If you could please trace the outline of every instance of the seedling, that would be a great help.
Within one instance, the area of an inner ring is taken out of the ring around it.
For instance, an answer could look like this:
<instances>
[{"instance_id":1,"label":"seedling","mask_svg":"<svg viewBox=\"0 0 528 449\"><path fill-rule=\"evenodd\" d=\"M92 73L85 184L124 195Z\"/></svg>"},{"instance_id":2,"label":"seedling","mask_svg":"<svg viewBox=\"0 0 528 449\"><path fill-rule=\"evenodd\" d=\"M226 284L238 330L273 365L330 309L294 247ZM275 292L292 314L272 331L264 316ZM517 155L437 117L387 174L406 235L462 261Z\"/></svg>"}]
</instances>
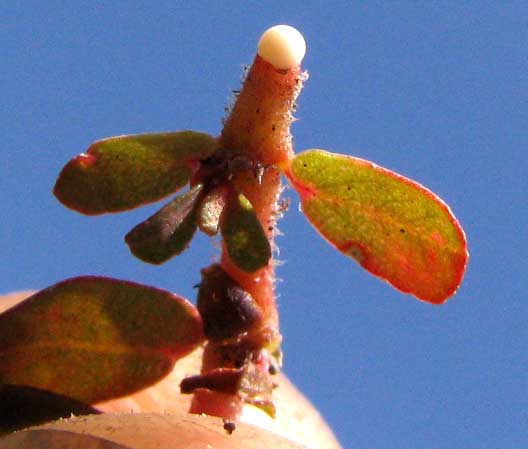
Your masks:
<instances>
[{"instance_id":1,"label":"seedling","mask_svg":"<svg viewBox=\"0 0 528 449\"><path fill-rule=\"evenodd\" d=\"M284 177L298 193L304 214L320 234L339 251L352 258L371 273L423 301L440 305L455 293L461 282L468 258L465 234L446 203L418 183L364 160L317 149L294 154L290 129L296 100L308 75L299 66L306 50L304 39L296 29L282 25L266 30L259 43L257 55L218 137L194 131L122 136L100 140L64 166L53 192L64 205L81 213L91 215L120 212L165 198L184 188L188 188L127 234L125 240L134 256L150 264L163 264L186 249L197 230L221 238L220 260L201 270L196 306L173 293L122 280L87 276L66 280L41 291L0 316L0 383L48 393L88 406L140 390L168 375L176 361L200 345L204 345L202 371L181 381L181 391L194 395L190 412L220 416L230 423L238 418L244 403L254 404L273 416L273 377L281 367L281 338L274 292L273 239L282 210L279 200Z\"/></svg>"}]
</instances>

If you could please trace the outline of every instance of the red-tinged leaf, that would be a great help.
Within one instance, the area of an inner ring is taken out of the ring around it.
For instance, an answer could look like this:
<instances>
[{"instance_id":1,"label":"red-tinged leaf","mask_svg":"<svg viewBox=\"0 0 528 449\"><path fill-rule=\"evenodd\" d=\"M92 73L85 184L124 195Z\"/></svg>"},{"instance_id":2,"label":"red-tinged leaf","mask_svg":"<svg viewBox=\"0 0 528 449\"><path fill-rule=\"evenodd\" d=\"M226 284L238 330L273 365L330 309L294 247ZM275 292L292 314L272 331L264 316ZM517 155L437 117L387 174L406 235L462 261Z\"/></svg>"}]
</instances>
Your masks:
<instances>
[{"instance_id":1,"label":"red-tinged leaf","mask_svg":"<svg viewBox=\"0 0 528 449\"><path fill-rule=\"evenodd\" d=\"M193 237L197 227L197 218L202 189L202 185L198 185L184 194L175 198L156 213L133 229L126 235L125 240L133 254L143 261L154 264L160 264L185 250L188 246Z\"/></svg>"},{"instance_id":2,"label":"red-tinged leaf","mask_svg":"<svg viewBox=\"0 0 528 449\"><path fill-rule=\"evenodd\" d=\"M22 385L42 389L89 404L128 394L152 384L170 372L176 360L193 350L203 339L202 323L196 308L184 299L165 291L133 283L100 277L80 277L64 281L39 292L0 315L0 383Z\"/></svg>"},{"instance_id":3,"label":"red-tinged leaf","mask_svg":"<svg viewBox=\"0 0 528 449\"><path fill-rule=\"evenodd\" d=\"M87 215L94 215L131 209L160 199L178 190L187 184L198 161L207 158L217 149L216 139L207 134L190 131L122 136L101 140L91 145L86 154L81 154L66 164L58 178L54 191L58 199L66 206Z\"/></svg>"},{"instance_id":4,"label":"red-tinged leaf","mask_svg":"<svg viewBox=\"0 0 528 449\"><path fill-rule=\"evenodd\" d=\"M464 232L447 205L431 192L419 184L365 160L318 150L309 150L296 156L287 174L300 196L304 213L317 230L334 246L345 254L357 260L365 269L387 281L403 292L412 294L422 300L437 304L442 303L458 289L463 276L468 256Z\"/></svg>"},{"instance_id":5,"label":"red-tinged leaf","mask_svg":"<svg viewBox=\"0 0 528 449\"><path fill-rule=\"evenodd\" d=\"M253 272L267 265L268 262L271 257L271 248L268 240L253 207L247 198L242 193L238 194L231 192L221 217L220 224L220 229L230 258L239 268L247 272Z\"/></svg>"}]
</instances>

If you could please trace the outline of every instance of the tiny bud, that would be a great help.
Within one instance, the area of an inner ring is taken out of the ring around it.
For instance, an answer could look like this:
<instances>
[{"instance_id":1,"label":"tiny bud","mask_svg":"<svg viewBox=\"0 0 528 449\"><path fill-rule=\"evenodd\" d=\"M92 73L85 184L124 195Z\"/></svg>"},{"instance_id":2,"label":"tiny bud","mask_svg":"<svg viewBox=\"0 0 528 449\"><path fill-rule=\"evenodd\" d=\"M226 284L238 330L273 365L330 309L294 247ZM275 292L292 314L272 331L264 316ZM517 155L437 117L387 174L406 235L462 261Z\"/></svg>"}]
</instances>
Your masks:
<instances>
[{"instance_id":1,"label":"tiny bud","mask_svg":"<svg viewBox=\"0 0 528 449\"><path fill-rule=\"evenodd\" d=\"M306 52L306 46L305 41L301 33L293 27L286 25L277 25L266 30L261 37L258 46L258 55L278 69L287 70L299 66Z\"/></svg>"},{"instance_id":2,"label":"tiny bud","mask_svg":"<svg viewBox=\"0 0 528 449\"><path fill-rule=\"evenodd\" d=\"M226 273L218 263L202 270L202 278L198 293L197 307L203 320L205 334L210 341L220 341L226 339L235 338L240 334L247 332L256 327L262 318L261 310L249 293L242 289L240 285Z\"/></svg>"}]
</instances>

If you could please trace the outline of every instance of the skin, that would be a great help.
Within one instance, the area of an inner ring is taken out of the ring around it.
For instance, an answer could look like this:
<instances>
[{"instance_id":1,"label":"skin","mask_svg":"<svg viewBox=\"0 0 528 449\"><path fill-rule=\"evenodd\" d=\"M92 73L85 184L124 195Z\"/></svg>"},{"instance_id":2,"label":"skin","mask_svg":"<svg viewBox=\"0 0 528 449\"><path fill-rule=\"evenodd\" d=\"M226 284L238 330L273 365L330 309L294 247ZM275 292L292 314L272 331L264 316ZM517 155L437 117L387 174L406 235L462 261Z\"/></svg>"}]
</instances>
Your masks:
<instances>
[{"instance_id":1,"label":"skin","mask_svg":"<svg viewBox=\"0 0 528 449\"><path fill-rule=\"evenodd\" d=\"M128 396L95 405L106 414L87 416L58 421L19 432L0 438L0 449L55 447L70 448L87 447L91 449L145 449L167 447L172 449L215 448L246 449L263 448L291 449L295 448L322 449L337 449L341 448L331 431L312 404L295 388L283 374L275 376L279 386L274 392L274 399L277 409L277 416L275 421L256 407L245 405L240 419L235 424L237 429L230 435L224 430L224 421L218 417L193 415L188 413L191 396L180 394L179 383L185 375L198 371L201 362L202 348L178 362L170 375L152 387ZM0 296L0 312L12 306L31 294L27 291Z\"/></svg>"}]
</instances>

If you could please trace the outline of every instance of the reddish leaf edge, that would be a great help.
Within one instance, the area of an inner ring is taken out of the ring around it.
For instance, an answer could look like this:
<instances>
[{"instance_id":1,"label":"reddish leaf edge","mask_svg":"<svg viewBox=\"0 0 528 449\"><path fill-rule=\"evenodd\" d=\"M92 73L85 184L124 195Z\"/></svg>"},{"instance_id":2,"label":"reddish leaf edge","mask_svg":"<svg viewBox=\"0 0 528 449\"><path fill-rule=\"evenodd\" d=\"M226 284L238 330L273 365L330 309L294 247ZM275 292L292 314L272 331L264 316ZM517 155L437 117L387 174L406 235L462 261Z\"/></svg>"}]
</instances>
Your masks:
<instances>
[{"instance_id":1,"label":"reddish leaf edge","mask_svg":"<svg viewBox=\"0 0 528 449\"><path fill-rule=\"evenodd\" d=\"M469 255L467 238L464 230L453 212L447 203L432 191L418 182L368 160L344 154L334 153L353 159L362 164L367 165L419 190L424 194L437 203L442 208L449 218L455 229L462 243L462 256L458 262L455 271L455 280L451 288L447 289L444 295L432 297L426 297L422 295L418 295L411 289L404 288L394 283L385 277L373 266L368 263L369 258L357 262L367 271L390 285L394 288L402 293L411 295L423 302L435 305L442 305L450 298L457 293L462 283L467 267L469 259ZM291 168L294 158L301 153L297 153L294 157L288 161L288 165L282 167L283 173L300 197L301 203L315 194L315 189L308 184L304 184L298 181L294 176ZM341 249L328 240L313 224L310 220L306 217L309 222L323 239L329 243L329 245L341 252ZM361 244L358 242L348 242L348 245Z\"/></svg>"},{"instance_id":2,"label":"reddish leaf edge","mask_svg":"<svg viewBox=\"0 0 528 449\"><path fill-rule=\"evenodd\" d=\"M59 174L58 178L52 190L53 195L57 198L62 205L71 210L86 216L98 216L110 214L118 214L136 209L156 203L180 191L185 186L178 186L172 191L152 199L144 201L136 205L115 210L93 211L89 209L77 206L77 205L66 200L60 192L59 185L59 181L63 172L67 170L70 166L94 162L86 162L95 159L88 149L88 152L79 154L70 160L63 168ZM198 160L187 160L189 167L194 168L198 164Z\"/></svg>"},{"instance_id":3,"label":"reddish leaf edge","mask_svg":"<svg viewBox=\"0 0 528 449\"><path fill-rule=\"evenodd\" d=\"M154 132L135 134L122 134L114 136L110 136L93 142L84 152L78 154L69 160L62 168L55 182L52 192L62 205L69 209L86 216L97 216L109 214L116 214L129 211L152 204L156 203L180 191L188 182L175 188L170 192L163 194L149 200L146 200L136 205L113 210L92 210L78 206L68 201L60 191L60 184L63 174L72 166L81 165L90 166L96 163L99 157L97 153L101 144L111 140L154 134L170 133L170 131L162 131L158 132ZM186 160L186 164L193 173L198 170L200 162L200 158L190 158ZM193 177L190 174L189 180ZM190 129L182 132L191 131Z\"/></svg>"}]
</instances>

